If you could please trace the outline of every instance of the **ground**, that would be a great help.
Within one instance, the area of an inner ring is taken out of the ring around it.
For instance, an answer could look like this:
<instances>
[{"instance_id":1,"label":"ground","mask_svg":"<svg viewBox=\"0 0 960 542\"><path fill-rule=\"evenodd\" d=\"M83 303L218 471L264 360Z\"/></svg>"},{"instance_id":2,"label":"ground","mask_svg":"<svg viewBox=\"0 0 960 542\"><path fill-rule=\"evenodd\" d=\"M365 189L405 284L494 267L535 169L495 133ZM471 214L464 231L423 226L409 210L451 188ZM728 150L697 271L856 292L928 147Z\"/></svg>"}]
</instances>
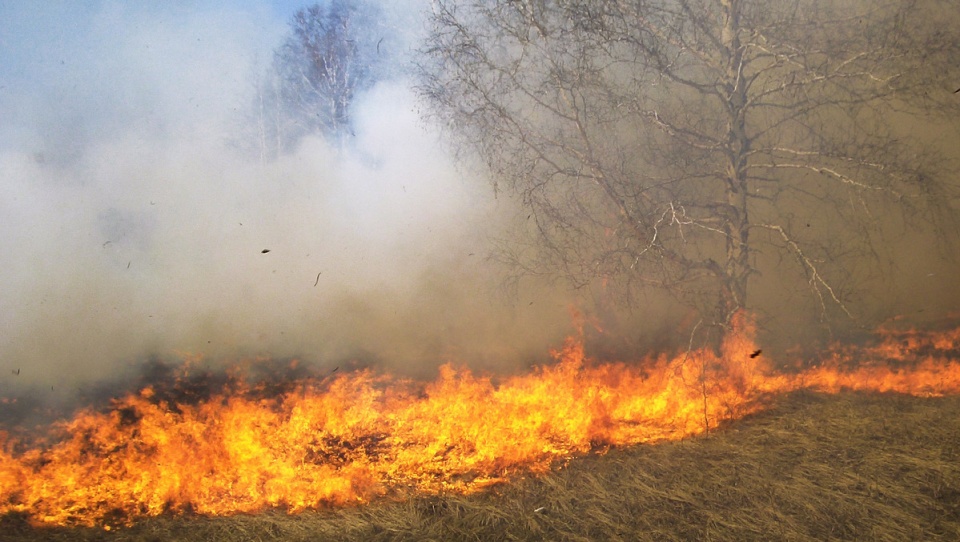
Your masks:
<instances>
[{"instance_id":1,"label":"ground","mask_svg":"<svg viewBox=\"0 0 960 542\"><path fill-rule=\"evenodd\" d=\"M678 442L611 450L604 455L579 458L545 476L525 478L470 496L423 496L289 516L279 511L220 518L166 517L143 520L136 525L107 532L100 528L33 528L14 515L0 519L0 541L176 541L439 540L855 540L960 540L960 398L919 398L889 394L853 394L826 395L802 392L780 398L764 413L733 422L709 434Z\"/></svg>"}]
</instances>

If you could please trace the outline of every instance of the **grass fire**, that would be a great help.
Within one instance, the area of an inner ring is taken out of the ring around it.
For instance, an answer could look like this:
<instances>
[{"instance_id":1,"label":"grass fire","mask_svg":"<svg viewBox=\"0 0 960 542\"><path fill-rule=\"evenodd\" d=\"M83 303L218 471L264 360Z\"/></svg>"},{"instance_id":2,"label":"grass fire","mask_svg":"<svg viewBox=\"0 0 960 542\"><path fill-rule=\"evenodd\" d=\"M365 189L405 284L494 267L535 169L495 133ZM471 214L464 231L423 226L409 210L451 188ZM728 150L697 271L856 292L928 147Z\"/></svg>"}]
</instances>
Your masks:
<instances>
[{"instance_id":1,"label":"grass fire","mask_svg":"<svg viewBox=\"0 0 960 542\"><path fill-rule=\"evenodd\" d=\"M194 0L190 2L0 2L0 393L0 540L361 540L471 540L960 539L960 93L960 13L954 0L587 0Z\"/></svg>"},{"instance_id":2,"label":"grass fire","mask_svg":"<svg viewBox=\"0 0 960 542\"><path fill-rule=\"evenodd\" d=\"M582 456L636 445L679 440L710 431L765 408L784 394L801 390L835 393L845 390L898 393L928 398L960 394L960 328L929 332L884 329L871 345L836 347L815 366L792 372L775 372L764 356L757 356L751 323L742 314L721 350L704 349L630 363L599 363L585 358L582 344L573 338L553 354L554 361L525 374L495 377L445 364L432 382L406 380L367 370L293 380L278 386L252 383L238 374L201 393L185 373L172 389L143 388L113 400L108 408L88 408L52 426L47 435L23 440L5 435L0 463L0 513L19 514L34 525L122 525L162 514L232 515L278 509L294 514L305 510L358 505L386 498L471 494L495 485L550 472Z\"/></svg>"}]
</instances>

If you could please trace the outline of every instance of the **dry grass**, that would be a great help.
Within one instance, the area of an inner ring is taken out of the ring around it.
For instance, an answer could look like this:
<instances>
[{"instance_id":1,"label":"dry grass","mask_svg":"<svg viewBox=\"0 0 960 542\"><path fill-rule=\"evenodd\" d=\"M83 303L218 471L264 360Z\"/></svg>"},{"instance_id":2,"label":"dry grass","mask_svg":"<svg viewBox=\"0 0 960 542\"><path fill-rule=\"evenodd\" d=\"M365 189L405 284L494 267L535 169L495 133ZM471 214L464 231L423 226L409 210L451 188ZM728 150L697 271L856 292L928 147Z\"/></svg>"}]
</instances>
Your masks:
<instances>
[{"instance_id":1,"label":"dry grass","mask_svg":"<svg viewBox=\"0 0 960 542\"><path fill-rule=\"evenodd\" d=\"M960 540L960 398L924 399L890 395L847 394L832 396L800 393L780 399L770 411L735 423L711 435L682 442L612 451L603 456L581 458L549 476L521 480L474 496L419 497L400 502L383 502L358 508L288 516L279 512L223 518L154 518L109 534L100 529L32 528L20 518L9 516L0 520L0 541L204 541L411 540L854 540Z\"/></svg>"}]
</instances>

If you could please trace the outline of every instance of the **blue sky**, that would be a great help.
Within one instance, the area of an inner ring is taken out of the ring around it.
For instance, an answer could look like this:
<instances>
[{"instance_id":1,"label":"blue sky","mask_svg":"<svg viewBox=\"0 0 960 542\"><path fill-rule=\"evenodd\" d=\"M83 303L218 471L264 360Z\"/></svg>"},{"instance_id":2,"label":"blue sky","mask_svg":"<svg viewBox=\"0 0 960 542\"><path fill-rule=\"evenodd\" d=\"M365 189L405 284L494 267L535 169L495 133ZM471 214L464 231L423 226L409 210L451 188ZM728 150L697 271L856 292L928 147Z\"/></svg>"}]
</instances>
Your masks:
<instances>
[{"instance_id":1,"label":"blue sky","mask_svg":"<svg viewBox=\"0 0 960 542\"><path fill-rule=\"evenodd\" d=\"M65 136L85 138L126 129L131 120L143 123L151 118L165 125L190 124L197 108L226 115L244 104L257 73L263 73L287 30L290 17L309 2L292 1L220 0L163 2L129 1L68 2L46 1L41 3L0 0L0 112L5 120L0 126L0 149L18 145L44 146L39 139ZM395 16L412 16L415 9L403 9L400 2L383 4ZM59 136L43 129L56 124ZM83 133L63 134L63 130L79 130L83 124ZM414 0L409 5L425 5ZM407 22L397 26L412 27Z\"/></svg>"},{"instance_id":2,"label":"blue sky","mask_svg":"<svg viewBox=\"0 0 960 542\"><path fill-rule=\"evenodd\" d=\"M248 2L49 2L37 3L17 1L0 3L0 110L6 121L0 131L0 148L16 144L17 140L36 145L44 125L99 124L85 127L90 138L93 131L118 129L132 117L150 116L149 108L160 105L176 109L176 103L207 106L224 99L231 108L240 88L233 84L237 79L246 78L257 63L264 63L284 32L286 22L298 6L289 2L270 3ZM163 110L168 119L173 111Z\"/></svg>"}]
</instances>

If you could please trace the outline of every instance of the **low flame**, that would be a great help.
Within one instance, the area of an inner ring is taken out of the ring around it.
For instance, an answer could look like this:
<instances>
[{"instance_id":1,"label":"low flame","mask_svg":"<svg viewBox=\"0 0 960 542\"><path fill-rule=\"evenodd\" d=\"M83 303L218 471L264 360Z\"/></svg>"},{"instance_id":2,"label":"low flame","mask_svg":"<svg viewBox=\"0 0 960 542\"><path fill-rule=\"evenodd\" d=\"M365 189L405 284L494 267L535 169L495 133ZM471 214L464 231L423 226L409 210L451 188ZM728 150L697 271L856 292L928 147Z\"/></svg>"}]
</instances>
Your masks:
<instances>
[{"instance_id":1,"label":"low flame","mask_svg":"<svg viewBox=\"0 0 960 542\"><path fill-rule=\"evenodd\" d=\"M541 473L580 454L621 446L683 438L715 428L721 423L760 410L772 395L802 389L835 392L844 389L886 391L920 395L939 395L960 393L960 365L955 361L960 342L960 329L939 333L883 331L881 343L868 348L834 347L820 366L792 374L773 372L753 341L752 327L743 317L718 354L709 348L635 364L593 362L585 358L581 342L570 339L554 355L557 363L537 368L529 374L496 379L444 364L436 381L424 384L363 370L328 378L302 379L284 392L266 398L254 388L227 388L201 401L175 403L149 387L114 401L109 411L86 410L58 425L48 445L29 445L0 434L0 513L21 512L36 524L87 525L129 522L138 517L189 511L220 515L282 507L292 512L325 506L367 502L377 497L409 493L473 492L521 473Z\"/></svg>"}]
</instances>

